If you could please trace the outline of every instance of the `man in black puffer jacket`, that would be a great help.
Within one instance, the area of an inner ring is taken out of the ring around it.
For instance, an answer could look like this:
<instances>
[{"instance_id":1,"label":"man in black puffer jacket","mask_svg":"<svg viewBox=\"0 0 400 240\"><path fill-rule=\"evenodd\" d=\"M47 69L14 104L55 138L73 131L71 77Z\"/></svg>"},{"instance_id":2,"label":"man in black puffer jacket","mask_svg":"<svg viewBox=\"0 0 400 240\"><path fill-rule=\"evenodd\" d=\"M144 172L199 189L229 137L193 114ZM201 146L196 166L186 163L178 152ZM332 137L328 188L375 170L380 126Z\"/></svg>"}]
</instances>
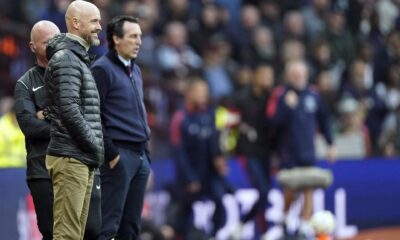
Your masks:
<instances>
[{"instance_id":1,"label":"man in black puffer jacket","mask_svg":"<svg viewBox=\"0 0 400 240\"><path fill-rule=\"evenodd\" d=\"M31 32L31 40L29 44L32 52L36 55L36 65L26 72L16 83L14 96L15 98L15 104L14 108L19 125L25 136L27 155L27 173L26 180L31 193L37 218L37 223L44 240L53 240L53 186L45 165L45 159L48 145L50 138L50 123L49 119L44 119L43 113L43 109L45 109L46 93L44 86L44 79L45 69L47 65L46 48L48 41L60 32L58 28L54 23L43 20L34 25ZM101 211L100 200L101 192L99 188L100 184L100 173L97 169L94 174L93 184L84 240L97 240L101 226Z\"/></svg>"},{"instance_id":2,"label":"man in black puffer jacket","mask_svg":"<svg viewBox=\"0 0 400 240\"><path fill-rule=\"evenodd\" d=\"M77 240L82 239L88 214L90 195L93 182L93 169L99 166L103 160L103 140L100 113L100 106L99 97L95 82L89 68L90 60L87 51L91 45L99 45L98 34L101 30L100 21L100 12L96 6L86 1L74 1L69 6L66 13L66 20L68 33L58 35L51 40L46 48L49 61L45 75L45 86L48 93L48 103L51 122L50 142L48 147L46 159L46 166L53 183L54 197L54 219L53 240L66 239Z\"/></svg>"}]
</instances>

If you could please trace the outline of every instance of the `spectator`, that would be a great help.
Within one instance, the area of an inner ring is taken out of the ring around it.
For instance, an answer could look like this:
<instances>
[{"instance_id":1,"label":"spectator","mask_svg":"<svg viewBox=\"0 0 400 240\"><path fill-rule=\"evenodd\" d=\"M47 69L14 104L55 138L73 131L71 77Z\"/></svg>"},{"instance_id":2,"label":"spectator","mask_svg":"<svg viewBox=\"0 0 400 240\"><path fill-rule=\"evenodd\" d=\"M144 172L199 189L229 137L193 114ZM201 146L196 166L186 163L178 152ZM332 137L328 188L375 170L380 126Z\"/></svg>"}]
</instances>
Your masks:
<instances>
[{"instance_id":1,"label":"spectator","mask_svg":"<svg viewBox=\"0 0 400 240\"><path fill-rule=\"evenodd\" d=\"M339 61L342 61L347 64L351 62L355 55L355 45L353 37L346 27L346 20L343 12L339 10L332 10L328 16L327 25L327 29L322 33L322 37L329 43L333 54L335 59Z\"/></svg>"},{"instance_id":2,"label":"spectator","mask_svg":"<svg viewBox=\"0 0 400 240\"><path fill-rule=\"evenodd\" d=\"M171 141L174 159L176 164L176 182L179 186L180 203L180 213L178 218L176 227L177 235L184 239L194 239L194 235L190 235L193 228L193 223L190 217L193 202L206 196L215 202L215 211L213 215L213 228L211 236L215 236L218 231L224 224L225 220L222 199L223 195L228 191L228 186L224 178L227 170L225 161L219 150L218 137L218 133L215 124L215 111L209 107L208 98L209 94L207 85L202 79L195 79L189 85L185 97L185 107L175 113L172 120L171 129Z\"/></svg>"},{"instance_id":3,"label":"spectator","mask_svg":"<svg viewBox=\"0 0 400 240\"><path fill-rule=\"evenodd\" d=\"M215 0L215 4L222 7L226 13L223 14L228 16L230 17L226 18L226 23L231 27L237 26L240 20L241 10L241 0Z\"/></svg>"},{"instance_id":4,"label":"spectator","mask_svg":"<svg viewBox=\"0 0 400 240\"><path fill-rule=\"evenodd\" d=\"M239 91L246 88L250 85L253 78L253 71L250 65L243 64L239 66L238 67L237 73L235 77L235 82L236 90Z\"/></svg>"},{"instance_id":5,"label":"spectator","mask_svg":"<svg viewBox=\"0 0 400 240\"><path fill-rule=\"evenodd\" d=\"M233 55L235 59L239 61L240 56L242 49L249 49L251 42L253 32L260 24L260 15L259 11L255 6L251 5L246 5L241 8L241 20L239 26L235 26L230 28L228 33L228 37L232 42L233 49L234 51Z\"/></svg>"},{"instance_id":6,"label":"spectator","mask_svg":"<svg viewBox=\"0 0 400 240\"><path fill-rule=\"evenodd\" d=\"M277 53L276 46L273 33L269 28L262 26L255 28L252 37L252 43L248 49L243 49L242 54L241 61L250 64L255 65L259 63L264 63L273 64Z\"/></svg>"},{"instance_id":7,"label":"spectator","mask_svg":"<svg viewBox=\"0 0 400 240\"><path fill-rule=\"evenodd\" d=\"M338 107L340 128L335 140L335 144L338 152L338 157L343 158L355 158L359 159L367 157L371 154L371 140L368 129L365 124L365 120L366 114L365 108L356 100L350 97L340 99Z\"/></svg>"},{"instance_id":8,"label":"spectator","mask_svg":"<svg viewBox=\"0 0 400 240\"><path fill-rule=\"evenodd\" d=\"M338 94L337 89L334 87L332 79L332 73L326 70L325 71L321 71L316 75L315 80L315 84L319 92L320 96L322 100L327 106L329 110L329 112L334 113L335 113L337 109L336 109Z\"/></svg>"},{"instance_id":9,"label":"spectator","mask_svg":"<svg viewBox=\"0 0 400 240\"><path fill-rule=\"evenodd\" d=\"M366 122L371 138L372 150L372 154L376 154L378 150L378 141L381 131L382 125L387 113L387 107L385 101L385 93L381 91L379 85L376 85L369 90L365 85L364 77L365 75L366 64L363 61L355 60L351 66L349 75L349 80L344 83L344 88L341 96L346 97L350 96L361 102L361 103L366 109L367 113Z\"/></svg>"},{"instance_id":10,"label":"spectator","mask_svg":"<svg viewBox=\"0 0 400 240\"><path fill-rule=\"evenodd\" d=\"M221 35L225 31L226 31L222 17L222 12L220 8L213 4L207 4L202 8L200 18L195 26L191 29L189 29L190 35L190 43L197 52L200 53L204 50L207 45L208 39L209 39L217 35Z\"/></svg>"},{"instance_id":11,"label":"spectator","mask_svg":"<svg viewBox=\"0 0 400 240\"><path fill-rule=\"evenodd\" d=\"M376 10L377 9L370 9L370 14L366 16L364 20L360 23L361 27L361 32L373 46L376 53L382 49L384 49L385 40L385 36L384 35L381 31L379 27L380 18Z\"/></svg>"},{"instance_id":12,"label":"spectator","mask_svg":"<svg viewBox=\"0 0 400 240\"><path fill-rule=\"evenodd\" d=\"M306 35L303 15L298 11L288 11L284 16L284 26L282 40L287 39L293 39L302 42L307 45L308 41L308 36Z\"/></svg>"},{"instance_id":13,"label":"spectator","mask_svg":"<svg viewBox=\"0 0 400 240\"><path fill-rule=\"evenodd\" d=\"M223 51L227 44L224 40L220 39L215 39L205 48L203 57L204 61L204 67L203 74L209 86L212 99L218 101L225 97L227 97L233 92L234 88L229 69L227 56Z\"/></svg>"},{"instance_id":14,"label":"spectator","mask_svg":"<svg viewBox=\"0 0 400 240\"><path fill-rule=\"evenodd\" d=\"M284 64L285 64L292 61L300 60L304 60L305 58L305 48L304 44L300 41L296 40L287 40L282 43L281 53L281 57Z\"/></svg>"},{"instance_id":15,"label":"spectator","mask_svg":"<svg viewBox=\"0 0 400 240\"><path fill-rule=\"evenodd\" d=\"M270 28L273 33L275 38L275 42L279 42L281 40L279 39L282 34L282 25L280 17L281 15L281 8L278 2L280 1L273 0L269 0L267 1L262 1L259 6L260 7L261 21L262 25L264 25Z\"/></svg>"},{"instance_id":16,"label":"spectator","mask_svg":"<svg viewBox=\"0 0 400 240\"><path fill-rule=\"evenodd\" d=\"M326 26L325 24L325 20L327 12L328 12L331 0L312 0L310 5L306 6L302 9L302 13L304 18L304 23L308 37L312 40L316 39L323 31Z\"/></svg>"},{"instance_id":17,"label":"spectator","mask_svg":"<svg viewBox=\"0 0 400 240\"><path fill-rule=\"evenodd\" d=\"M282 43L280 50L280 61L276 68L278 73L282 73L284 68L286 64L292 61L301 61L305 60L306 55L305 57L306 50L305 46L301 41L292 39L288 39L283 42Z\"/></svg>"},{"instance_id":18,"label":"spectator","mask_svg":"<svg viewBox=\"0 0 400 240\"><path fill-rule=\"evenodd\" d=\"M311 50L310 64L311 68L311 79L314 79L316 73L327 70L331 74L332 86L335 90L339 89L342 83L342 77L345 70L346 65L342 62L336 60L333 55L332 51L328 42L322 39L315 41Z\"/></svg>"},{"instance_id":19,"label":"spectator","mask_svg":"<svg viewBox=\"0 0 400 240\"><path fill-rule=\"evenodd\" d=\"M173 74L181 77L185 77L194 71L199 70L202 65L202 60L187 43L187 31L185 25L179 22L171 22L166 25L165 29L164 38L165 40L163 44L158 48L157 53L158 62L162 72L165 74Z\"/></svg>"},{"instance_id":20,"label":"spectator","mask_svg":"<svg viewBox=\"0 0 400 240\"><path fill-rule=\"evenodd\" d=\"M320 39L321 40L317 40L312 44L310 54L310 75L312 80L315 80L317 74L322 71L329 71L332 75L332 87L338 88L340 84L340 78L342 74L341 72L335 74L334 67L336 66L332 54L331 49L328 43L324 40Z\"/></svg>"}]
</instances>

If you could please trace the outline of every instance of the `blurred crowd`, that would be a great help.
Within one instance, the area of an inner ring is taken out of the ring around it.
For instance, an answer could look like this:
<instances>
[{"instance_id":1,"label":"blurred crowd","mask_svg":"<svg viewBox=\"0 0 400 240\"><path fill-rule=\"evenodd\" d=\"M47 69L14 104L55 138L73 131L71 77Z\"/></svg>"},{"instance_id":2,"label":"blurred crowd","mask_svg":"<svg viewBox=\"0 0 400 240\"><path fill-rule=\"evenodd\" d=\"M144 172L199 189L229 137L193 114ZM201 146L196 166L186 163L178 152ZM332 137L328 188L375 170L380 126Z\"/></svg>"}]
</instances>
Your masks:
<instances>
[{"instance_id":1,"label":"blurred crowd","mask_svg":"<svg viewBox=\"0 0 400 240\"><path fill-rule=\"evenodd\" d=\"M261 79L267 79L262 87L266 95L276 86L284 84L283 71L285 64L290 61L302 60L307 63L310 73L310 84L315 85L330 110L339 158L361 158L369 156L397 156L400 151L400 0L181 0L92 0L101 10L103 31L100 35L101 45L90 50L97 56L103 55L107 50L105 31L106 24L114 15L123 14L138 16L143 34L143 42L137 62L141 67L144 81L145 101L152 130L152 152L155 159L169 158L169 130L172 114L182 105L189 80L200 77L208 83L213 105L229 108L242 91ZM0 83L1 115L12 112L12 94L16 80L35 63L28 46L30 27L39 20L46 19L57 24L62 32L66 31L64 15L70 0L21 0L9 1L1 0L0 5ZM0 127L0 138L8 139L11 127ZM316 137L318 153L323 157L326 146ZM0 123L11 125L15 121L0 118ZM0 150L0 160L4 151Z\"/></svg>"}]
</instances>

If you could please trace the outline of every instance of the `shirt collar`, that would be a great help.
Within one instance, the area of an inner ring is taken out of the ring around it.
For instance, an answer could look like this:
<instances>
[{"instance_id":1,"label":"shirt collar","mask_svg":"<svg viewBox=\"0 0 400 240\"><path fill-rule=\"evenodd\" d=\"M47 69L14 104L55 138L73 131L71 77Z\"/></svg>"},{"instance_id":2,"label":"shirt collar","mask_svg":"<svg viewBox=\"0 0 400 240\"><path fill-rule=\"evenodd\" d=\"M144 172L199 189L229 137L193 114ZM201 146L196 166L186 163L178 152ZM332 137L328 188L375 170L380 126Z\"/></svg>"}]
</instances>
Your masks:
<instances>
[{"instance_id":1,"label":"shirt collar","mask_svg":"<svg viewBox=\"0 0 400 240\"><path fill-rule=\"evenodd\" d=\"M131 65L131 60L127 60L122 57L119 55L117 55L118 59L122 62L125 67L130 67Z\"/></svg>"},{"instance_id":2,"label":"shirt collar","mask_svg":"<svg viewBox=\"0 0 400 240\"><path fill-rule=\"evenodd\" d=\"M82 38L74 34L70 33L66 33L66 36L70 38L71 39L78 41L86 50L87 51L89 50L90 46L90 44Z\"/></svg>"}]
</instances>

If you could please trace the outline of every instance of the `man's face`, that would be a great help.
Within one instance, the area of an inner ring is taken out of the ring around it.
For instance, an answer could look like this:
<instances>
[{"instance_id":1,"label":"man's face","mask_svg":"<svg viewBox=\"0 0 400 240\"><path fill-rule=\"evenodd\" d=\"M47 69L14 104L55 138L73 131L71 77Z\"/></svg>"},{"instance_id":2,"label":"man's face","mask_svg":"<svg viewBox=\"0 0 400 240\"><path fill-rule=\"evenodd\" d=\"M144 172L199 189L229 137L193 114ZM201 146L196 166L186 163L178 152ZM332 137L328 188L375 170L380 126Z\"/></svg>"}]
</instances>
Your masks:
<instances>
[{"instance_id":1,"label":"man's face","mask_svg":"<svg viewBox=\"0 0 400 240\"><path fill-rule=\"evenodd\" d=\"M295 64L288 69L287 74L287 79L290 85L296 89L300 90L304 89L307 85L308 79L308 72L306 66L301 64Z\"/></svg>"},{"instance_id":2,"label":"man's face","mask_svg":"<svg viewBox=\"0 0 400 240\"><path fill-rule=\"evenodd\" d=\"M365 87L364 82L365 70L366 66L364 62L360 61L356 61L352 64L351 69L351 82L356 89L359 90L363 90Z\"/></svg>"},{"instance_id":3,"label":"man's face","mask_svg":"<svg viewBox=\"0 0 400 240\"><path fill-rule=\"evenodd\" d=\"M200 81L195 83L190 87L189 88L187 93L191 103L198 107L204 107L207 105L209 96L209 92L208 85L204 82L200 82Z\"/></svg>"},{"instance_id":4,"label":"man's face","mask_svg":"<svg viewBox=\"0 0 400 240\"><path fill-rule=\"evenodd\" d=\"M274 72L272 68L273 67L265 66L261 66L260 68L259 66L255 73L255 84L259 87L263 89L269 89L273 87L274 83Z\"/></svg>"},{"instance_id":5,"label":"man's face","mask_svg":"<svg viewBox=\"0 0 400 240\"><path fill-rule=\"evenodd\" d=\"M140 27L138 23L131 22L127 21L126 20L123 24L123 33L124 33L122 38L118 38L120 37L114 35L113 39L115 44L115 49L120 56L126 59L135 59L137 56L139 52L140 47L142 43L141 36L142 36L142 32Z\"/></svg>"},{"instance_id":6,"label":"man's face","mask_svg":"<svg viewBox=\"0 0 400 240\"><path fill-rule=\"evenodd\" d=\"M89 10L84 14L83 14L79 20L80 26L79 33L80 31L80 36L92 46L97 46L101 43L99 39L98 34L102 29L100 24L101 18L99 10L96 8L92 8Z\"/></svg>"},{"instance_id":7,"label":"man's face","mask_svg":"<svg viewBox=\"0 0 400 240\"><path fill-rule=\"evenodd\" d=\"M44 28L35 33L31 40L30 45L32 52L35 53L35 54L39 61L43 63L47 63L48 62L46 56L46 48L49 40L55 36L57 34L61 32L58 29L53 27L48 27L50 28Z\"/></svg>"},{"instance_id":8,"label":"man's face","mask_svg":"<svg viewBox=\"0 0 400 240\"><path fill-rule=\"evenodd\" d=\"M187 35L185 27L182 24L178 23L170 23L172 24L167 27L167 31L166 36L170 44L174 47L179 49L180 48L184 45L186 44L187 39Z\"/></svg>"}]
</instances>

